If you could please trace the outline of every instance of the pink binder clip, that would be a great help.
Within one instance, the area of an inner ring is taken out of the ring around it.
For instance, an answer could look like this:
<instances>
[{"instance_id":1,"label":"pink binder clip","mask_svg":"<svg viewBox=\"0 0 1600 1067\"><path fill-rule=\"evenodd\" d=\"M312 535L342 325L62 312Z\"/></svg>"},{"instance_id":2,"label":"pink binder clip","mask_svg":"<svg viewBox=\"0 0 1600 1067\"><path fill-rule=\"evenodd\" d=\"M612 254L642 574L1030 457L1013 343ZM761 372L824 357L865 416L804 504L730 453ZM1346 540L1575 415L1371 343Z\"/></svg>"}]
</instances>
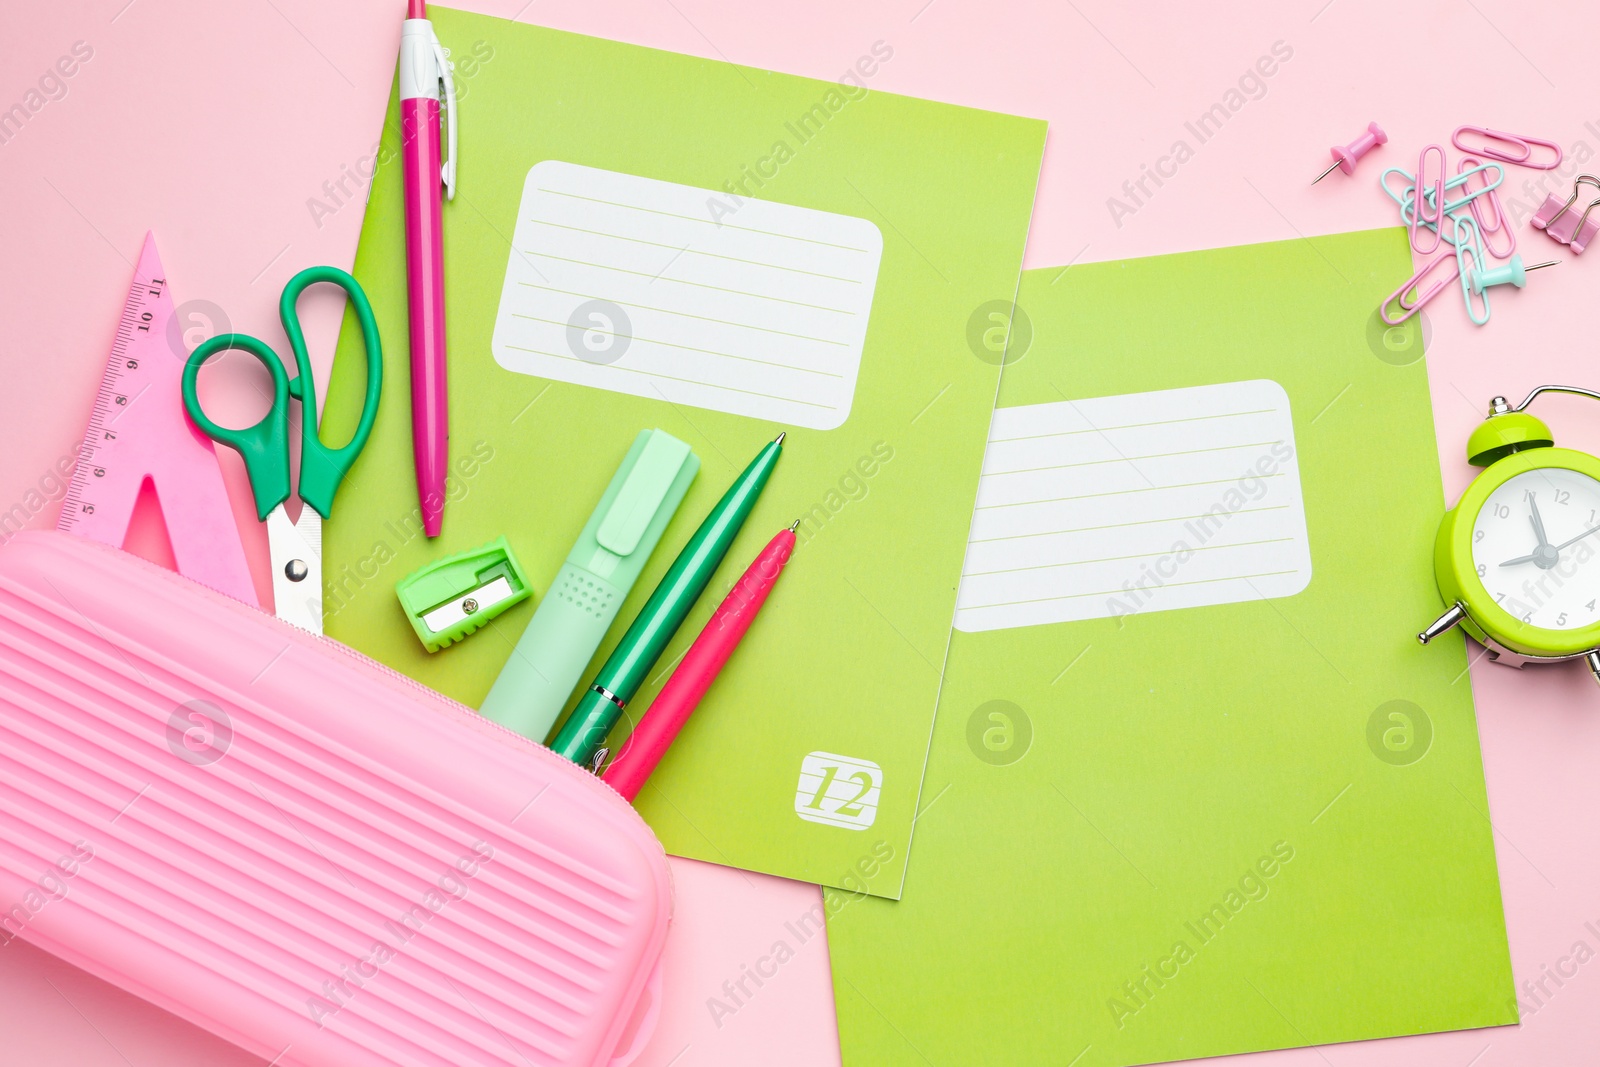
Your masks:
<instances>
[{"instance_id":1,"label":"pink binder clip","mask_svg":"<svg viewBox=\"0 0 1600 1067\"><path fill-rule=\"evenodd\" d=\"M1440 245L1444 210L1447 164L1445 152L1440 145L1431 144L1424 147L1420 153L1416 175L1416 199L1409 224L1410 242L1415 252L1426 255L1436 251ZM1426 184L1430 154L1437 154L1437 172L1430 189ZM1425 246L1418 238L1423 233L1429 234L1433 240ZM1431 215L1428 210L1429 202L1432 206Z\"/></svg>"},{"instance_id":2,"label":"pink binder clip","mask_svg":"<svg viewBox=\"0 0 1600 1067\"><path fill-rule=\"evenodd\" d=\"M1544 230L1553 240L1570 246L1574 254L1580 254L1600 229L1600 218L1591 219L1591 214L1600 203L1600 196L1590 202L1581 214L1572 211L1579 194L1579 186L1590 185L1600 192L1600 178L1585 173L1575 180L1573 192L1564 202L1558 200L1555 194L1550 194L1530 222L1532 226Z\"/></svg>"},{"instance_id":3,"label":"pink binder clip","mask_svg":"<svg viewBox=\"0 0 1600 1067\"><path fill-rule=\"evenodd\" d=\"M1532 169L1549 170L1558 166L1564 159L1563 149L1555 142L1464 124L1452 133L1452 143L1461 151L1495 161L1521 165ZM1547 149L1554 158L1533 162L1535 147ZM1482 144L1475 145L1462 142L1463 134L1473 134L1482 138Z\"/></svg>"},{"instance_id":4,"label":"pink binder clip","mask_svg":"<svg viewBox=\"0 0 1600 1067\"><path fill-rule=\"evenodd\" d=\"M1402 324L1457 279L1460 266L1457 256L1452 250L1432 259L1385 299L1379 310L1379 316L1386 325L1395 326ZM1451 268L1448 274L1432 282L1425 291L1420 287L1430 274L1441 265ZM1398 305L1399 313L1392 317L1390 313L1390 305Z\"/></svg>"},{"instance_id":5,"label":"pink binder clip","mask_svg":"<svg viewBox=\"0 0 1600 1067\"><path fill-rule=\"evenodd\" d=\"M1478 224L1485 250L1495 259L1508 259L1515 251L1517 246L1515 231L1506 223L1496 189L1480 190L1470 201L1470 208ZM1458 165L1458 174L1468 172L1481 165L1479 160L1467 155L1461 159ZM1490 236L1504 231L1506 244L1503 251L1495 248ZM1474 192L1472 183L1470 179L1462 186L1469 194Z\"/></svg>"}]
</instances>

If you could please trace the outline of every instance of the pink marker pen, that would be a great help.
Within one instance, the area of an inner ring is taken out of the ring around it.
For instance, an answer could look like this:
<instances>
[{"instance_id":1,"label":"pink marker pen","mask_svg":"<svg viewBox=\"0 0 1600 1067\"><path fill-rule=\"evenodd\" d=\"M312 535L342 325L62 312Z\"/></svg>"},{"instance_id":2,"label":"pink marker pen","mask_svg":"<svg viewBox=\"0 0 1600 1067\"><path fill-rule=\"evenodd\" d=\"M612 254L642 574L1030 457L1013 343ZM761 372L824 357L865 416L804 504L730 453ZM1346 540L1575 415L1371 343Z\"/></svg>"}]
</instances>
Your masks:
<instances>
[{"instance_id":1,"label":"pink marker pen","mask_svg":"<svg viewBox=\"0 0 1600 1067\"><path fill-rule=\"evenodd\" d=\"M431 538L441 530L448 456L448 421L440 185L453 200L457 151L455 92L451 66L430 22L425 17L425 0L409 0L408 17L403 24L399 69L409 306L414 461L424 533ZM449 141L448 159L441 163L441 83L444 93Z\"/></svg>"}]
</instances>

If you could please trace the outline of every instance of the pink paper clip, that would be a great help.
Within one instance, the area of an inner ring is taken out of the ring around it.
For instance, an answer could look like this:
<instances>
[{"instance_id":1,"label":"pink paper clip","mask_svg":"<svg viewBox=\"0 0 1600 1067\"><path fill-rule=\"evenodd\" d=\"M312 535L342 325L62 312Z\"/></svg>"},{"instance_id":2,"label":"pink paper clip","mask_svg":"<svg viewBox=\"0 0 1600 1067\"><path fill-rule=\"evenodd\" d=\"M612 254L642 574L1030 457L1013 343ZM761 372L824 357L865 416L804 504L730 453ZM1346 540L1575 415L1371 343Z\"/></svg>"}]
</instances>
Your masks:
<instances>
[{"instance_id":1,"label":"pink paper clip","mask_svg":"<svg viewBox=\"0 0 1600 1067\"><path fill-rule=\"evenodd\" d=\"M1427 255L1437 250L1441 242L1442 225L1444 217L1444 209L1447 162L1443 148L1437 144L1431 144L1424 147L1420 153L1416 175L1416 199L1409 225L1411 245L1417 253ZM1430 201L1427 196L1426 170L1430 153L1437 153L1438 161L1437 175L1432 186L1432 215L1428 213L1427 206ZM1432 242L1425 247L1419 240L1419 234L1424 232L1431 233Z\"/></svg>"},{"instance_id":2,"label":"pink paper clip","mask_svg":"<svg viewBox=\"0 0 1600 1067\"><path fill-rule=\"evenodd\" d=\"M1470 200L1471 211L1479 226L1485 251L1496 259L1508 259L1517 250L1516 234L1506 222L1499 200L1497 190L1491 189L1479 193ZM1458 165L1458 173L1464 173L1482 164L1470 155L1461 159ZM1489 235L1504 231L1507 244L1503 251L1495 249ZM1472 184L1470 180L1463 185L1467 192L1472 193Z\"/></svg>"},{"instance_id":3,"label":"pink paper clip","mask_svg":"<svg viewBox=\"0 0 1600 1067\"><path fill-rule=\"evenodd\" d=\"M1521 165L1531 169L1546 170L1554 169L1564 160L1564 154L1560 145L1548 140L1518 135L1479 126L1463 125L1452 133L1452 144L1461 151L1495 161ZM1532 162L1535 146L1548 149L1554 157L1546 161ZM1462 134L1478 134L1485 140L1479 146L1463 143ZM1510 147L1507 152L1496 147L1496 143Z\"/></svg>"},{"instance_id":4,"label":"pink paper clip","mask_svg":"<svg viewBox=\"0 0 1600 1067\"><path fill-rule=\"evenodd\" d=\"M1459 263L1453 251L1442 254L1431 260L1385 299L1379 310L1379 315L1383 322L1391 326L1397 326L1402 324L1452 283L1459 276ZM1450 274L1433 282L1430 288L1417 292L1413 300L1407 300L1407 294L1419 289L1423 282L1431 272L1442 264L1452 267ZM1390 304L1398 303L1400 313L1397 318L1389 315Z\"/></svg>"},{"instance_id":5,"label":"pink paper clip","mask_svg":"<svg viewBox=\"0 0 1600 1067\"><path fill-rule=\"evenodd\" d=\"M1553 240L1570 246L1574 254L1580 254L1600 229L1600 218L1591 219L1591 214L1600 203L1600 196L1590 202L1580 216L1571 210L1576 203L1581 185L1589 185L1600 191L1600 178L1585 173L1576 178L1571 196L1564 201L1558 200L1555 194L1550 194L1531 221L1531 226L1544 230Z\"/></svg>"}]
</instances>

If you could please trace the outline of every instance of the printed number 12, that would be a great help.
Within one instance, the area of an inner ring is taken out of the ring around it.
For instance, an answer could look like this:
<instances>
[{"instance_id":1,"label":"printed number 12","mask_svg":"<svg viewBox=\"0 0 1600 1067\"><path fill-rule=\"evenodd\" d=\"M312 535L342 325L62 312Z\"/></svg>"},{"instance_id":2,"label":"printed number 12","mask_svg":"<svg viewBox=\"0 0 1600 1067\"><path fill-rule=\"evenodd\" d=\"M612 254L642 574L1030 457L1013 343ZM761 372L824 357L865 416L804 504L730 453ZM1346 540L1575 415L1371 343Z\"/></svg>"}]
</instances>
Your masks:
<instances>
[{"instance_id":1,"label":"printed number 12","mask_svg":"<svg viewBox=\"0 0 1600 1067\"><path fill-rule=\"evenodd\" d=\"M858 770L851 775L849 780L855 783L860 787L855 795L835 810L837 814L852 816L860 815L862 808L857 802L871 789L872 779L870 775ZM837 765L829 765L824 772L822 780L813 798L806 808L822 811L822 803L836 777L838 769Z\"/></svg>"}]
</instances>

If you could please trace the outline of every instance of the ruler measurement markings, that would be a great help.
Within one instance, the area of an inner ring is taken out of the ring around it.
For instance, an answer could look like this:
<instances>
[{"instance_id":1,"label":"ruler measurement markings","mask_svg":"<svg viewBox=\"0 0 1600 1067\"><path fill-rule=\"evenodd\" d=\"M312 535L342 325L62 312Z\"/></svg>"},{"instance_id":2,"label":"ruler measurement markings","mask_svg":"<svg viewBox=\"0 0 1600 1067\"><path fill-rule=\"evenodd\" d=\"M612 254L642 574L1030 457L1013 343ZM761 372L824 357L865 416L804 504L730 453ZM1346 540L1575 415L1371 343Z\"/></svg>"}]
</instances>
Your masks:
<instances>
[{"instance_id":1,"label":"ruler measurement markings","mask_svg":"<svg viewBox=\"0 0 1600 1067\"><path fill-rule=\"evenodd\" d=\"M152 236L147 236L118 320L56 528L116 547L124 543L142 486L153 484L179 572L246 603L260 606L246 560L233 523L232 510L212 443L194 433L184 409L180 389L185 353L170 348L167 332L175 314L168 284Z\"/></svg>"},{"instance_id":2,"label":"ruler measurement markings","mask_svg":"<svg viewBox=\"0 0 1600 1067\"><path fill-rule=\"evenodd\" d=\"M143 343L155 340L156 335L152 328L159 321L155 313L147 310L150 302L159 301L165 289L165 278L156 278L145 284L136 283L131 287L114 335L110 358L106 363L85 433L78 450L78 462L70 482L58 528L71 532L81 518L94 513L95 503L90 494L90 478L101 480L111 475L116 452L112 446L118 440L116 431L108 428L106 412L113 407L126 411L144 390L136 391L123 383L144 368Z\"/></svg>"}]
</instances>

